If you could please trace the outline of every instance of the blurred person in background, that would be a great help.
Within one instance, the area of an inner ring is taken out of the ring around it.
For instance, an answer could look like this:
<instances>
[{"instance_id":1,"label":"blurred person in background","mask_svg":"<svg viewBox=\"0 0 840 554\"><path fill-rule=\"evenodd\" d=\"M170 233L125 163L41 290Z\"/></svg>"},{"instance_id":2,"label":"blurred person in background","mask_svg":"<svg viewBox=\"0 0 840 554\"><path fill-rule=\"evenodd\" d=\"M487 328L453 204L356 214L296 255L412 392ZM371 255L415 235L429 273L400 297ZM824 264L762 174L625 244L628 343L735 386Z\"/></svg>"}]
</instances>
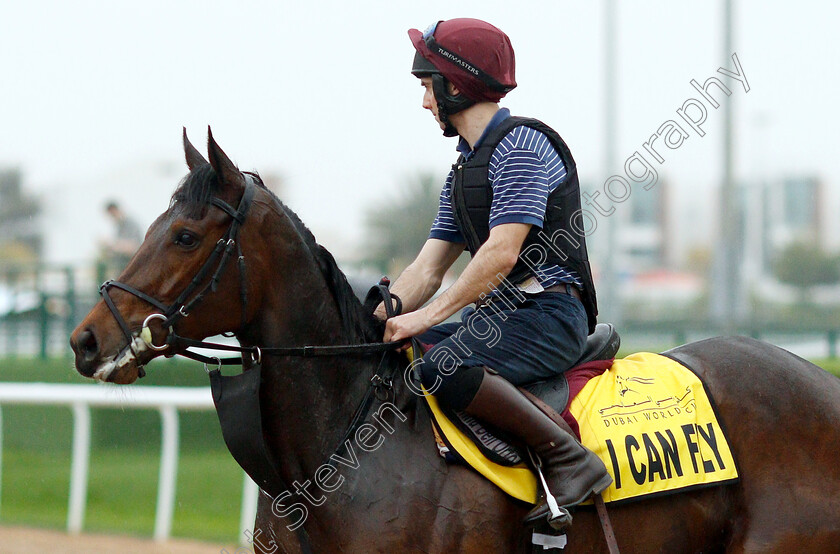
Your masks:
<instances>
[{"instance_id":1,"label":"blurred person in background","mask_svg":"<svg viewBox=\"0 0 840 554\"><path fill-rule=\"evenodd\" d=\"M105 206L105 211L114 224L114 235L112 239L101 242L101 256L104 262L120 272L127 264L142 243L143 235L139 224L122 210L116 201L108 201Z\"/></svg>"}]
</instances>

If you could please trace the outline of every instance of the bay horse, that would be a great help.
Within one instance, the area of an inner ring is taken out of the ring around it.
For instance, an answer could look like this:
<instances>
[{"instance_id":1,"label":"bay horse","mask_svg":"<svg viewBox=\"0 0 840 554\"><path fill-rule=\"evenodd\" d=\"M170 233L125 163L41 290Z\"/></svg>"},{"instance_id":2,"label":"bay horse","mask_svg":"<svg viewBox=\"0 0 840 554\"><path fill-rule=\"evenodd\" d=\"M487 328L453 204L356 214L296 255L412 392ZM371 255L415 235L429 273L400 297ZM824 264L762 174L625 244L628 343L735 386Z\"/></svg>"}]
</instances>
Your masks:
<instances>
[{"instance_id":1,"label":"bay horse","mask_svg":"<svg viewBox=\"0 0 840 554\"><path fill-rule=\"evenodd\" d=\"M120 286L106 286L103 297L71 335L76 367L83 376L126 385L143 375L143 366L157 356L177 354L179 346L166 344L168 332L198 340L229 331L245 348L377 343L382 337L382 325L363 309L332 257L314 238L298 217L252 175L242 174L209 134L207 162L185 137L184 142L189 173L174 193L169 208L153 222L140 249L120 276ZM445 463L435 447L427 408L402 382L395 382L393 403L402 417L391 417L373 438L345 452L337 471L323 473L323 462L346 432L376 367L378 356L299 357L262 355L262 384L259 392L264 438L284 481L295 485L282 511L265 492L260 496L254 532L257 552L376 553L530 553L530 532L520 523L530 507L510 498L469 468ZM709 553L840 552L840 414L840 381L818 367L778 347L747 338L726 337L700 341L673 349L667 354L696 370L716 404L741 474L739 482L609 507L616 537L623 552ZM564 552L608 552L594 510L577 509ZM204 270L221 243L236 246L231 263ZM245 216L231 206L241 206L246 195L251 208ZM169 315L156 313L176 305ZM300 524L305 533L288 530ZM246 373L252 361L244 356Z\"/></svg>"}]
</instances>

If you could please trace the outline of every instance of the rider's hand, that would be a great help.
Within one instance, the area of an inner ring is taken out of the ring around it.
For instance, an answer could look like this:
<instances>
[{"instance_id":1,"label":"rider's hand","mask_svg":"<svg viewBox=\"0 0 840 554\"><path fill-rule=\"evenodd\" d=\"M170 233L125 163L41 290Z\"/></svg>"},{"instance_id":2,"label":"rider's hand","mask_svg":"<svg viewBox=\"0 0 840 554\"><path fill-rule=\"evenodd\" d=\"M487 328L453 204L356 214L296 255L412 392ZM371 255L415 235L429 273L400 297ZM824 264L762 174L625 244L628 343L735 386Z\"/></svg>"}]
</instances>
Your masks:
<instances>
[{"instance_id":1,"label":"rider's hand","mask_svg":"<svg viewBox=\"0 0 840 554\"><path fill-rule=\"evenodd\" d=\"M387 314L384 302L380 302L376 309L374 310L373 315L384 322L387 318ZM399 303L396 297L392 297L392 306L394 311L398 310Z\"/></svg>"},{"instance_id":2,"label":"rider's hand","mask_svg":"<svg viewBox=\"0 0 840 554\"><path fill-rule=\"evenodd\" d=\"M383 341L385 342L405 340L423 333L434 325L425 309L421 309L410 313L394 317L387 320ZM401 349L407 348L407 345Z\"/></svg>"},{"instance_id":3,"label":"rider's hand","mask_svg":"<svg viewBox=\"0 0 840 554\"><path fill-rule=\"evenodd\" d=\"M384 321L388 318L385 310L384 301L377 306L378 307L374 310L373 315L380 320Z\"/></svg>"}]
</instances>

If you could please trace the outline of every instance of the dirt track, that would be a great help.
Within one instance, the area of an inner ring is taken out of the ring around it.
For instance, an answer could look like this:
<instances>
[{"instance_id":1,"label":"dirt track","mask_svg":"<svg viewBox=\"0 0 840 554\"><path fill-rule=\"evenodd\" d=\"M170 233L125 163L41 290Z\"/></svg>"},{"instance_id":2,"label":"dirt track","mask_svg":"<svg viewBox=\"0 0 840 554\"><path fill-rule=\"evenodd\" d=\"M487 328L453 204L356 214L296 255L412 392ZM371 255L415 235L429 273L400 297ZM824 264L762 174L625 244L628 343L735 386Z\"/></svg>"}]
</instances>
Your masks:
<instances>
[{"instance_id":1,"label":"dirt track","mask_svg":"<svg viewBox=\"0 0 840 554\"><path fill-rule=\"evenodd\" d=\"M174 539L161 544L151 540L120 536L84 534L74 536L62 532L22 527L9 527L1 526L0 531L0 553L5 554L166 554L220 554L225 548L229 554L241 554L254 551L250 549L240 548L237 552L237 547L233 545L222 545L179 539Z\"/></svg>"}]
</instances>

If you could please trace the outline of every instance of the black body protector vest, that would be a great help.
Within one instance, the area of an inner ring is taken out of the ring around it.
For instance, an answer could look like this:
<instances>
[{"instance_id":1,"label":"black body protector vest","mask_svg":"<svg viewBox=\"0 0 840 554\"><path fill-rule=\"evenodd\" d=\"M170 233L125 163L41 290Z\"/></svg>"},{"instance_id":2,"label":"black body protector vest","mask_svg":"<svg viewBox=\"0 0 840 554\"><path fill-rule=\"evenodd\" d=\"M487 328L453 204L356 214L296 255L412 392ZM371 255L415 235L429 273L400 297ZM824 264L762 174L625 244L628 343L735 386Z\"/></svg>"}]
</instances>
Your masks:
<instances>
[{"instance_id":1,"label":"black body protector vest","mask_svg":"<svg viewBox=\"0 0 840 554\"><path fill-rule=\"evenodd\" d=\"M565 165L567 173L566 179L548 198L547 207L542 230L533 225L524 242L518 262L506 278L510 283L517 284L535 274L532 267L543 263L554 264L574 270L583 283L582 300L588 317L589 333L593 332L596 324L597 308L596 296L584 236L572 226L572 217L580 217L581 204L579 183L575 162L567 145L553 129L536 119L510 116L488 134L469 161L465 161L463 154L453 167L454 171L451 196L455 220L466 241L469 252L473 256L489 236L489 219L493 193L488 173L490 159L497 146L513 128L525 125L546 135Z\"/></svg>"}]
</instances>

